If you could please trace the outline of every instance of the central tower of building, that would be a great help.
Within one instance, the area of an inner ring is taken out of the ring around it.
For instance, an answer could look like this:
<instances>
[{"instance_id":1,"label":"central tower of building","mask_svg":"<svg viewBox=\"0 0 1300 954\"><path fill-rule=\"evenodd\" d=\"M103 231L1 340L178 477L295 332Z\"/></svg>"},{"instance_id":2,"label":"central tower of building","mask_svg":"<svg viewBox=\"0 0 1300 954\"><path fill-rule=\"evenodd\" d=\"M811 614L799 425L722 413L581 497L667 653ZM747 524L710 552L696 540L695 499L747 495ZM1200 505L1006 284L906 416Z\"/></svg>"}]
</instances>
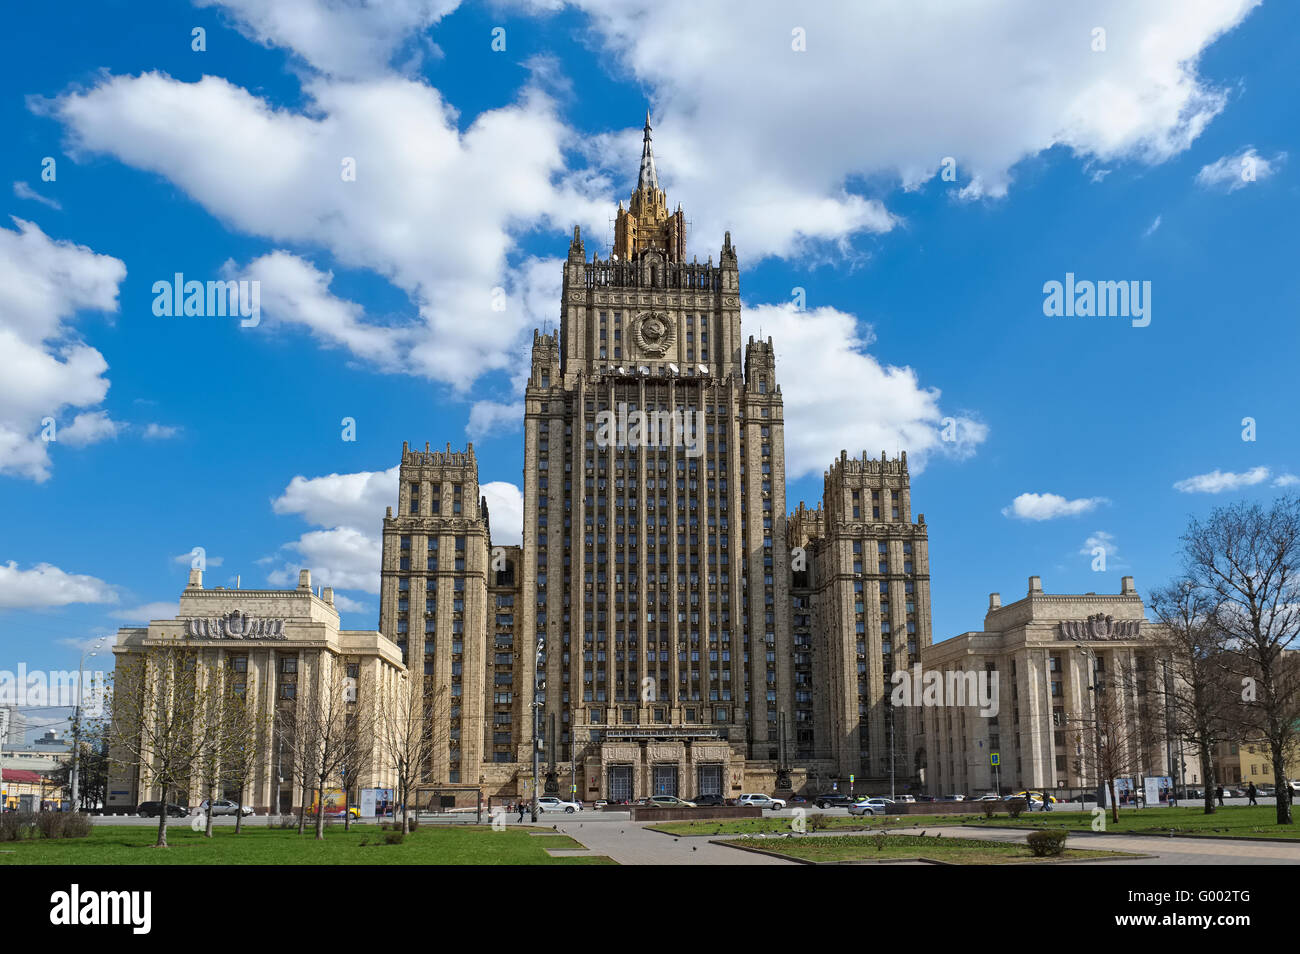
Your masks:
<instances>
[{"instance_id":1,"label":"central tower of building","mask_svg":"<svg viewBox=\"0 0 1300 954\"><path fill-rule=\"evenodd\" d=\"M535 337L527 389L522 604L536 628L527 635L543 644L545 745L561 762L582 761L605 776L611 800L651 793L729 794L732 763L779 757L778 701L792 692L781 396L770 343L741 341L738 261L728 233L716 263L687 260L685 218L680 208L670 214L657 177L647 116L639 179L626 209L620 202L610 258L587 257L576 228L565 267L559 335ZM668 423L638 440L616 425L637 413Z\"/></svg>"}]
</instances>

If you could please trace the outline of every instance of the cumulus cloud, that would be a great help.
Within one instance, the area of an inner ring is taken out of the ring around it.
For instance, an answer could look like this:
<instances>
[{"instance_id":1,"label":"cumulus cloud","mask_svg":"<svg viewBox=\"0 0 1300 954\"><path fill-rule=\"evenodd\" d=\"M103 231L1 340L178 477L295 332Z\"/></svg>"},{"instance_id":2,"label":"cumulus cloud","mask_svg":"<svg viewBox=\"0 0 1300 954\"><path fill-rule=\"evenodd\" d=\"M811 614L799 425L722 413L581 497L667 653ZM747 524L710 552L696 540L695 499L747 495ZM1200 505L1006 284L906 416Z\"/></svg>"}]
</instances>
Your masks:
<instances>
[{"instance_id":1,"label":"cumulus cloud","mask_svg":"<svg viewBox=\"0 0 1300 954\"><path fill-rule=\"evenodd\" d=\"M277 250L250 263L239 276L260 279L263 309L273 318L297 324L385 370L417 374L464 391L480 374L513 368L517 345L532 316L527 308L531 264L509 262L517 232L542 226L566 230L575 221L603 235L608 210L604 179L567 171L565 153L577 137L560 122L552 99L534 87L525 87L516 103L483 112L461 132L457 114L434 87L392 75L348 83L318 77L304 82L308 103L301 112L278 107L217 76L187 84L156 72L135 76L108 76L92 87L33 105L64 123L74 151L110 154L126 164L164 175L229 227L270 240L324 247L341 266L373 270L408 294L412 313L393 323L366 318L361 307L330 292L331 274L296 254ZM342 180L343 162L355 162L355 181Z\"/></svg>"},{"instance_id":2,"label":"cumulus cloud","mask_svg":"<svg viewBox=\"0 0 1300 954\"><path fill-rule=\"evenodd\" d=\"M1300 476L1295 475L1288 473L1277 475L1273 482L1273 486L1278 487L1288 487L1300 484Z\"/></svg>"},{"instance_id":3,"label":"cumulus cloud","mask_svg":"<svg viewBox=\"0 0 1300 954\"><path fill-rule=\"evenodd\" d=\"M72 422L56 432L58 442L75 447L85 446L114 438L128 426L111 418L106 410L77 414Z\"/></svg>"},{"instance_id":4,"label":"cumulus cloud","mask_svg":"<svg viewBox=\"0 0 1300 954\"><path fill-rule=\"evenodd\" d=\"M1108 502L1105 497L1096 497L1069 499L1053 493L1022 493L1014 499L1010 505L1002 510L1003 516L1023 520L1042 521L1064 517L1075 516L1092 511L1097 507Z\"/></svg>"},{"instance_id":5,"label":"cumulus cloud","mask_svg":"<svg viewBox=\"0 0 1300 954\"><path fill-rule=\"evenodd\" d=\"M1215 162L1202 167L1196 177L1196 182L1206 188L1234 192L1254 182L1269 178L1276 172L1288 155L1281 151L1270 160L1260 156L1252 145L1236 155L1222 157Z\"/></svg>"},{"instance_id":6,"label":"cumulus cloud","mask_svg":"<svg viewBox=\"0 0 1300 954\"><path fill-rule=\"evenodd\" d=\"M494 546L520 545L523 520L523 499L522 490L516 485L508 482L494 481L480 485L480 493L487 500L492 542Z\"/></svg>"},{"instance_id":7,"label":"cumulus cloud","mask_svg":"<svg viewBox=\"0 0 1300 954\"><path fill-rule=\"evenodd\" d=\"M1224 472L1217 469L1209 473L1198 475L1178 481L1173 485L1176 490L1185 493L1208 493L1215 494L1260 484L1270 478L1270 471L1268 467L1260 466L1242 473Z\"/></svg>"},{"instance_id":8,"label":"cumulus cloud","mask_svg":"<svg viewBox=\"0 0 1300 954\"><path fill-rule=\"evenodd\" d=\"M1127 568L1127 564L1120 552L1117 541L1114 535L1102 530L1097 530L1088 536L1079 550L1079 554L1089 558L1095 563L1099 558L1103 561L1096 568L1100 571L1108 569L1120 569Z\"/></svg>"},{"instance_id":9,"label":"cumulus cloud","mask_svg":"<svg viewBox=\"0 0 1300 954\"><path fill-rule=\"evenodd\" d=\"M488 400L477 401L472 407L465 430L471 439L478 440L494 434L515 431L522 428L525 411L523 402L505 403Z\"/></svg>"},{"instance_id":10,"label":"cumulus cloud","mask_svg":"<svg viewBox=\"0 0 1300 954\"><path fill-rule=\"evenodd\" d=\"M27 570L20 569L14 560L0 565L0 609L24 609L56 607L75 603L112 604L119 602L119 596L115 588L102 580L86 574L70 574L58 567L47 563L40 563Z\"/></svg>"},{"instance_id":11,"label":"cumulus cloud","mask_svg":"<svg viewBox=\"0 0 1300 954\"><path fill-rule=\"evenodd\" d=\"M1044 4L1036 0L912 1L903 17L893 4L806 4L795 13L784 0L738 0L701 4L693 0L571 0L589 15L595 37L650 91L662 154L661 173L670 195L687 201L699 235L716 243L729 226L744 256L790 255L811 241L842 243L858 233L888 232L898 220L879 200L880 188L915 188L935 177L947 156L956 161L957 181L947 184L967 199L1004 196L1019 162L1057 146L1069 149L1086 163L1161 162L1185 150L1225 105L1226 95L1197 74L1197 59L1216 38L1241 23L1259 0L1153 0L1139 4L1116 0L1077 5ZM639 131L632 128L591 144L605 156L634 156ZM519 5L537 12L566 5L558 0L519 0ZM1106 28L1105 52L1093 51L1093 30L1100 23ZM807 50L795 50L798 28Z\"/></svg>"},{"instance_id":12,"label":"cumulus cloud","mask_svg":"<svg viewBox=\"0 0 1300 954\"><path fill-rule=\"evenodd\" d=\"M44 482L50 476L49 446L37 433L47 418L56 420L65 408L91 408L102 402L108 390L107 363L100 352L81 341L70 321L81 310L116 312L119 286L127 274L122 261L69 242L50 239L35 223L15 218L16 229L0 228L0 354L4 355L4 374L0 375L0 472ZM96 421L88 418L72 425L73 441L96 430ZM68 428L56 428L54 437L66 440Z\"/></svg>"},{"instance_id":13,"label":"cumulus cloud","mask_svg":"<svg viewBox=\"0 0 1300 954\"><path fill-rule=\"evenodd\" d=\"M457 8L459 0L194 0L198 7L221 7L230 14L243 32L262 44L290 49L318 70L345 77L366 76L383 72L399 54L404 54L405 65L414 67L433 46L412 41L414 37Z\"/></svg>"},{"instance_id":14,"label":"cumulus cloud","mask_svg":"<svg viewBox=\"0 0 1300 954\"><path fill-rule=\"evenodd\" d=\"M178 426L165 425L155 422L151 422L146 425L143 433L143 437L148 440L163 440L172 438L177 436L181 433L182 428Z\"/></svg>"},{"instance_id":15,"label":"cumulus cloud","mask_svg":"<svg viewBox=\"0 0 1300 954\"><path fill-rule=\"evenodd\" d=\"M987 438L988 428L973 415L941 410L939 389L922 385L914 368L883 365L867 350L873 339L869 330L862 330L852 315L827 307L802 312L790 304L763 304L746 310L747 327L762 327L764 336L772 338L777 357L777 378L785 403L785 440L788 476L791 480L824 470L844 450L857 457L864 449L871 455L908 451L910 470L918 473L935 453L966 458Z\"/></svg>"}]
</instances>

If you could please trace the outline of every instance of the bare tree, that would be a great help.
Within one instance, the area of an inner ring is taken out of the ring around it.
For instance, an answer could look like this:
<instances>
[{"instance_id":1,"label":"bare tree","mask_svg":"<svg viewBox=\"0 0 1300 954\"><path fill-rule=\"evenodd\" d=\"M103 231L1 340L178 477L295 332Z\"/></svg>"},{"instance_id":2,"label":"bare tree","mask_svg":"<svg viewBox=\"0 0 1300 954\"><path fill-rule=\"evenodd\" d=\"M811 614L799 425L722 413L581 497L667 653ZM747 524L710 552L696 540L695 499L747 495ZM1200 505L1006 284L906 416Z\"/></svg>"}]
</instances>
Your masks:
<instances>
[{"instance_id":1,"label":"bare tree","mask_svg":"<svg viewBox=\"0 0 1300 954\"><path fill-rule=\"evenodd\" d=\"M160 808L156 847L166 847L167 804L175 793L188 791L192 779L201 771L207 754L215 747L221 721L212 717L220 708L217 686L202 666L199 651L184 645L152 647L119 659L105 716L96 729L107 744L110 760L137 773L143 788L159 788Z\"/></svg>"},{"instance_id":2,"label":"bare tree","mask_svg":"<svg viewBox=\"0 0 1300 954\"><path fill-rule=\"evenodd\" d=\"M1083 765L1106 787L1113 822L1118 822L1119 816L1115 780L1147 772L1154 752L1163 739L1160 723L1131 703L1131 697L1141 698L1149 689L1150 671L1119 668L1109 681L1100 670L1094 672L1092 711L1070 718L1068 722L1081 749Z\"/></svg>"},{"instance_id":3,"label":"bare tree","mask_svg":"<svg viewBox=\"0 0 1300 954\"><path fill-rule=\"evenodd\" d=\"M1217 623L1218 607L1212 595L1185 577L1151 593L1148 606L1164 633L1162 640L1169 659L1168 680L1162 680L1161 693L1170 716L1171 732L1194 747L1200 761L1205 783L1203 801L1205 814L1215 813L1214 792L1216 781L1213 759L1214 747L1235 738L1240 722L1239 694L1232 682L1227 637Z\"/></svg>"},{"instance_id":4,"label":"bare tree","mask_svg":"<svg viewBox=\"0 0 1300 954\"><path fill-rule=\"evenodd\" d=\"M1206 520L1193 519L1182 539L1188 577L1216 606L1216 621L1227 639L1229 670L1237 680L1246 730L1269 747L1276 785L1276 823L1292 824L1291 796L1286 773L1286 758L1295 746L1297 717L1300 712L1300 669L1293 652L1300 637L1300 496L1279 497L1268 509L1243 502L1215 509Z\"/></svg>"},{"instance_id":5,"label":"bare tree","mask_svg":"<svg viewBox=\"0 0 1300 954\"><path fill-rule=\"evenodd\" d=\"M403 818L403 832L409 832L411 794L427 776L446 725L447 693L445 687L432 689L423 680L404 678L402 683L382 703L376 730L376 739L380 754L393 766Z\"/></svg>"},{"instance_id":6,"label":"bare tree","mask_svg":"<svg viewBox=\"0 0 1300 954\"><path fill-rule=\"evenodd\" d=\"M366 742L373 737L372 720L356 704L357 686L355 680L347 678L341 664L330 657L321 656L321 664L293 709L284 711L281 716L281 729L289 748L294 774L302 785L303 801L299 815L299 834L305 830L306 798L308 791L314 794L315 833L317 840L323 840L325 821L325 791L335 783L345 783L347 770L354 771L362 762L366 753Z\"/></svg>"},{"instance_id":7,"label":"bare tree","mask_svg":"<svg viewBox=\"0 0 1300 954\"><path fill-rule=\"evenodd\" d=\"M246 684L232 683L231 690L232 697L226 707L226 719L224 725L224 758L222 768L224 783L238 791L235 831L238 835L242 830L244 800L248 784L258 763L266 754L269 744L269 721L265 715L259 712L255 699L247 694Z\"/></svg>"}]
</instances>

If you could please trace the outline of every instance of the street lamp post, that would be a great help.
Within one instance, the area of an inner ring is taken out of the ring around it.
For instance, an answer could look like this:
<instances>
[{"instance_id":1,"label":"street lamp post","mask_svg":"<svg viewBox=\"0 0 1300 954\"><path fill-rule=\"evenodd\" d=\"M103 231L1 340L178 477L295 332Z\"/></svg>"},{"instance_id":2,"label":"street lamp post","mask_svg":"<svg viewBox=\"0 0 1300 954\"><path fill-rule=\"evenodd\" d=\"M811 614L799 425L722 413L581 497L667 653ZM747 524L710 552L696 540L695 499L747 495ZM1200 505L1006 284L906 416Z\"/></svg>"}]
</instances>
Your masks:
<instances>
[{"instance_id":1,"label":"street lamp post","mask_svg":"<svg viewBox=\"0 0 1300 954\"><path fill-rule=\"evenodd\" d=\"M76 680L77 696L73 727L73 744L72 761L70 774L72 810L76 811L78 807L79 795L79 757L81 702L84 692L84 688L82 680L87 656L94 657L102 646L105 638L101 636L94 644L93 649L88 652L83 648L79 661Z\"/></svg>"}]
</instances>

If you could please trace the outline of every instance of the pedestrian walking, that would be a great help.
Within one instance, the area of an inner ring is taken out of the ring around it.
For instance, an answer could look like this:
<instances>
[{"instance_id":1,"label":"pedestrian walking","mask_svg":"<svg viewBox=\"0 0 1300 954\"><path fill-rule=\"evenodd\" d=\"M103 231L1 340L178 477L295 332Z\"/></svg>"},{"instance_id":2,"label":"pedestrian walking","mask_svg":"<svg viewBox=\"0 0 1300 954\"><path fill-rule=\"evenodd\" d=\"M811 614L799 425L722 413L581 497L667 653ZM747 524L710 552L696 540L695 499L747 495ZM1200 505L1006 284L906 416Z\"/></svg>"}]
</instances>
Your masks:
<instances>
[{"instance_id":1,"label":"pedestrian walking","mask_svg":"<svg viewBox=\"0 0 1300 954\"><path fill-rule=\"evenodd\" d=\"M1247 792L1250 805L1257 805L1256 797L1257 793L1256 787L1253 781L1249 784Z\"/></svg>"},{"instance_id":2,"label":"pedestrian walking","mask_svg":"<svg viewBox=\"0 0 1300 954\"><path fill-rule=\"evenodd\" d=\"M518 820L521 824L524 820L525 808L525 802L521 799L518 805Z\"/></svg>"},{"instance_id":3,"label":"pedestrian walking","mask_svg":"<svg viewBox=\"0 0 1300 954\"><path fill-rule=\"evenodd\" d=\"M1219 807L1224 807L1224 790L1222 785L1216 786L1216 793Z\"/></svg>"}]
</instances>

